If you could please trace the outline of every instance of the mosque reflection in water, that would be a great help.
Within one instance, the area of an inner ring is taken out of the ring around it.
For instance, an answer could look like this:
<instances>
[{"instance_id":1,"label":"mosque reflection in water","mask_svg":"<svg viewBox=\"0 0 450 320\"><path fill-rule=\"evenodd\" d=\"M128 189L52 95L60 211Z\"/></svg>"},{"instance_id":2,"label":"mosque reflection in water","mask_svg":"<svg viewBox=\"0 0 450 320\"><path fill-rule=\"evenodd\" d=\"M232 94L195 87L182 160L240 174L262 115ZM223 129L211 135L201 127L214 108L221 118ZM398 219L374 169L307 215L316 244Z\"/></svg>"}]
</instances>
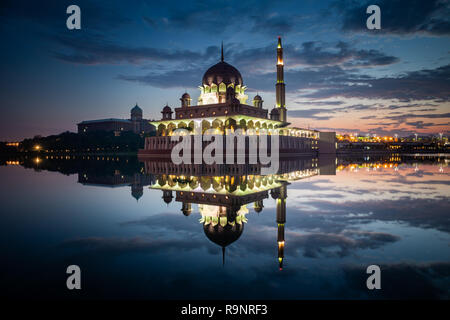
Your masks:
<instances>
[{"instance_id":1,"label":"mosque reflection in water","mask_svg":"<svg viewBox=\"0 0 450 320\"><path fill-rule=\"evenodd\" d=\"M359 169L375 170L380 167L396 169L398 165L408 163L416 166L420 163L435 162L432 158L401 157L392 155L375 158L371 157L351 158L299 158L280 161L278 173L270 175L260 175L261 167L257 165L175 165L171 162L153 161L140 162L135 158L110 158L60 157L47 157L38 161L34 159L22 159L13 163L38 170L58 171L67 174L78 173L78 182L84 185L108 187L131 186L131 194L137 201L141 198L146 187L154 191L161 190L162 200L168 205L173 202L179 203L182 214L189 217L192 213L194 204L198 206L200 220L206 237L221 248L224 264L226 247L241 238L251 207L258 214L263 211L265 201L276 201L276 215L274 219L277 226L278 268L283 269L288 188L291 182L320 175L333 175L346 168L357 171Z\"/></svg>"},{"instance_id":2,"label":"mosque reflection in water","mask_svg":"<svg viewBox=\"0 0 450 320\"><path fill-rule=\"evenodd\" d=\"M283 266L285 239L286 208L287 188L290 182L322 174L335 174L335 158L321 159L319 167L319 158L302 158L304 159L286 160L281 162L278 174L260 176L261 167L257 165L183 165L177 166L167 162L145 162L145 172L155 175L155 181L149 188L162 191L162 200L168 204L174 200L181 203L181 212L188 217L192 212L192 205L197 204L201 217L200 222L207 238L221 248L223 261L225 264L225 251L227 246L239 239L243 232L251 204L255 212L260 213L264 207L264 201L270 197L276 201L276 212L278 259L280 271Z\"/></svg>"}]
</instances>

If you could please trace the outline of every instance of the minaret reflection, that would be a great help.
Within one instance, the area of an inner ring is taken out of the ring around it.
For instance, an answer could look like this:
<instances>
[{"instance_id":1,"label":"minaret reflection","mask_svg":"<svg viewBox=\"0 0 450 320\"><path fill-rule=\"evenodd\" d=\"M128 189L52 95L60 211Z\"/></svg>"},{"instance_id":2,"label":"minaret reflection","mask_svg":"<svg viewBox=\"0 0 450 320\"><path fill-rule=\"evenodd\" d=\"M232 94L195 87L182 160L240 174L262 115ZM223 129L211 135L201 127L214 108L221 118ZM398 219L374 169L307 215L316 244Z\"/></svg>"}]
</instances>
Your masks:
<instances>
[{"instance_id":1,"label":"minaret reflection","mask_svg":"<svg viewBox=\"0 0 450 320\"><path fill-rule=\"evenodd\" d=\"M276 200L276 212L277 232L278 254L279 269L282 270L283 268L284 253L285 239L285 233L286 211L287 185L287 182L280 187L276 189L272 190L271 196Z\"/></svg>"}]
</instances>

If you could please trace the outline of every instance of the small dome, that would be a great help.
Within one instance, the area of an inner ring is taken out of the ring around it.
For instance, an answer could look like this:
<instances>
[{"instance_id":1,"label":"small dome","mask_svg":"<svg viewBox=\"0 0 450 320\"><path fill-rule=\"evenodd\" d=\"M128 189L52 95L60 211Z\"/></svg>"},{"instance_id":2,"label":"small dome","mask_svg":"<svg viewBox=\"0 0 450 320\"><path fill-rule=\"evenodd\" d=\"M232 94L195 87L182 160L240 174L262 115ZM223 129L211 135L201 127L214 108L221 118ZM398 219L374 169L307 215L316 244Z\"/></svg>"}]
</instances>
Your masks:
<instances>
[{"instance_id":1,"label":"small dome","mask_svg":"<svg viewBox=\"0 0 450 320\"><path fill-rule=\"evenodd\" d=\"M132 190L131 195L137 200L139 200L143 195L143 189L139 189L137 190Z\"/></svg>"},{"instance_id":2,"label":"small dome","mask_svg":"<svg viewBox=\"0 0 450 320\"><path fill-rule=\"evenodd\" d=\"M274 108L271 110L271 114L274 115L279 115L280 113L279 109L278 108Z\"/></svg>"},{"instance_id":3,"label":"small dome","mask_svg":"<svg viewBox=\"0 0 450 320\"><path fill-rule=\"evenodd\" d=\"M162 197L164 202L167 204L169 204L172 200L173 197L169 196L164 196Z\"/></svg>"},{"instance_id":4,"label":"small dome","mask_svg":"<svg viewBox=\"0 0 450 320\"><path fill-rule=\"evenodd\" d=\"M280 192L279 188L274 188L276 189L272 189L271 192L271 197L274 199L278 199L280 196Z\"/></svg>"},{"instance_id":5,"label":"small dome","mask_svg":"<svg viewBox=\"0 0 450 320\"><path fill-rule=\"evenodd\" d=\"M182 99L190 99L190 96L187 92L182 95Z\"/></svg>"},{"instance_id":6,"label":"small dome","mask_svg":"<svg viewBox=\"0 0 450 320\"><path fill-rule=\"evenodd\" d=\"M264 209L261 207L255 207L254 210L255 212L259 213Z\"/></svg>"},{"instance_id":7,"label":"small dome","mask_svg":"<svg viewBox=\"0 0 450 320\"><path fill-rule=\"evenodd\" d=\"M165 190L164 189L162 198L165 203L168 204L172 201L173 198L172 191L168 190Z\"/></svg>"},{"instance_id":8,"label":"small dome","mask_svg":"<svg viewBox=\"0 0 450 320\"><path fill-rule=\"evenodd\" d=\"M172 113L172 109L167 105L163 108L162 113Z\"/></svg>"},{"instance_id":9,"label":"small dome","mask_svg":"<svg viewBox=\"0 0 450 320\"><path fill-rule=\"evenodd\" d=\"M223 61L221 61L208 69L205 73L203 77L202 84L210 86L214 83L214 84L218 85L222 82L227 85L231 84L238 85L242 85L243 83L242 77L240 73L236 68L229 64Z\"/></svg>"},{"instance_id":10,"label":"small dome","mask_svg":"<svg viewBox=\"0 0 450 320\"><path fill-rule=\"evenodd\" d=\"M257 95L254 97L255 102L256 101L261 101L262 100L261 96Z\"/></svg>"},{"instance_id":11,"label":"small dome","mask_svg":"<svg viewBox=\"0 0 450 320\"><path fill-rule=\"evenodd\" d=\"M142 109L136 104L131 110L131 113L142 113Z\"/></svg>"}]
</instances>

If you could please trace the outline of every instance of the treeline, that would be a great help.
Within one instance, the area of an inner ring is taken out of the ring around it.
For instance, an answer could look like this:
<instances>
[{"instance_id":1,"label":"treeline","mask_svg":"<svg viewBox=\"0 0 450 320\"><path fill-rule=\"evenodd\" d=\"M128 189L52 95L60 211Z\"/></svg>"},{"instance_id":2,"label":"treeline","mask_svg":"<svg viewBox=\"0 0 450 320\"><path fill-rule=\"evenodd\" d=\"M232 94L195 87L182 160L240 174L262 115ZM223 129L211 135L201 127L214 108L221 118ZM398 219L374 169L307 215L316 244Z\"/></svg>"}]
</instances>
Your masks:
<instances>
[{"instance_id":1,"label":"treeline","mask_svg":"<svg viewBox=\"0 0 450 320\"><path fill-rule=\"evenodd\" d=\"M36 136L30 139L24 139L18 147L11 147L6 145L6 143L0 143L0 152L7 153L39 152L62 153L134 153L144 146L144 139L141 135L130 132L122 132L117 136L112 132L107 132L99 131L95 132L79 134L71 132L65 132L61 134L44 137Z\"/></svg>"}]
</instances>

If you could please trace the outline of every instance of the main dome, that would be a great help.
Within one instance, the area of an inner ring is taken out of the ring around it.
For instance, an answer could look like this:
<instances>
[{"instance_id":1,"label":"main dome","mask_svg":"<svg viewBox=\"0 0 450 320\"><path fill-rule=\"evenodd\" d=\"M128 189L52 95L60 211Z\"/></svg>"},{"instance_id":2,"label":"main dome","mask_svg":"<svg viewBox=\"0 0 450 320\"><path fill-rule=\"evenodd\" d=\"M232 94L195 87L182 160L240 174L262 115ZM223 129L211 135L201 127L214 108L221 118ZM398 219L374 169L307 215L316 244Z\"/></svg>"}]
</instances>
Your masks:
<instances>
[{"instance_id":1,"label":"main dome","mask_svg":"<svg viewBox=\"0 0 450 320\"><path fill-rule=\"evenodd\" d=\"M214 84L218 85L223 82L224 84L228 85L232 83L235 85L241 85L242 87L243 82L242 77L240 73L236 68L229 64L223 61L221 61L214 65L207 70L204 75L202 80L202 84L210 86L214 83Z\"/></svg>"},{"instance_id":2,"label":"main dome","mask_svg":"<svg viewBox=\"0 0 450 320\"><path fill-rule=\"evenodd\" d=\"M240 237L243 231L244 225L243 223L236 223L233 226L227 223L223 228L220 224L213 226L211 223L203 226L205 234L209 240L213 242L222 247L225 247L234 242Z\"/></svg>"}]
</instances>

